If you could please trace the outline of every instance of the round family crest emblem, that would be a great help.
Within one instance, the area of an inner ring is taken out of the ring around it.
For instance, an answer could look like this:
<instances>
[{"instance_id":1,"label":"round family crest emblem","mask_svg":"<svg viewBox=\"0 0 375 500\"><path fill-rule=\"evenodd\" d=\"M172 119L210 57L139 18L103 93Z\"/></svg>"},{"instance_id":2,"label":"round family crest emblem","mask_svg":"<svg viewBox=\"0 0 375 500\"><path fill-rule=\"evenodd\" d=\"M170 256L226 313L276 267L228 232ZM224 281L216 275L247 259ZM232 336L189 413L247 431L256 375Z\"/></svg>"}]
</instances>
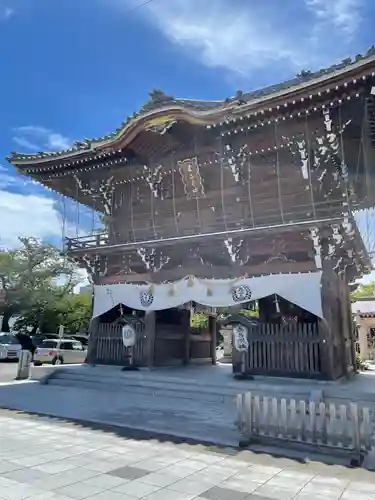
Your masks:
<instances>
[{"instance_id":1,"label":"round family crest emblem","mask_svg":"<svg viewBox=\"0 0 375 500\"><path fill-rule=\"evenodd\" d=\"M250 287L246 285L240 285L232 289L232 297L233 301L238 302L243 302L248 301L250 300L252 295Z\"/></svg>"},{"instance_id":2,"label":"round family crest emblem","mask_svg":"<svg viewBox=\"0 0 375 500\"><path fill-rule=\"evenodd\" d=\"M146 291L141 291L140 294L140 302L143 307L148 307L153 303L154 297L151 293L149 293Z\"/></svg>"}]
</instances>

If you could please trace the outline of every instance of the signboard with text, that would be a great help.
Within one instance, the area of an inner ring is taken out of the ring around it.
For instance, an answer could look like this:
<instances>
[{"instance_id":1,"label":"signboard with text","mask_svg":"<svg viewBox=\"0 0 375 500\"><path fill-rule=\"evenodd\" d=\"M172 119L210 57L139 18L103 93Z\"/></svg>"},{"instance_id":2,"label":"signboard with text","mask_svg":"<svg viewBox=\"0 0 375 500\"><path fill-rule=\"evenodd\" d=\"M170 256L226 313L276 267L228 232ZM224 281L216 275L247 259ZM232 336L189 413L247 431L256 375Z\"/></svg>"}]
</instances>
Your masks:
<instances>
[{"instance_id":1,"label":"signboard with text","mask_svg":"<svg viewBox=\"0 0 375 500\"><path fill-rule=\"evenodd\" d=\"M249 347L248 336L248 329L244 326L240 324L237 324L233 325L233 343L236 350L240 352L245 352L247 351Z\"/></svg>"}]
</instances>

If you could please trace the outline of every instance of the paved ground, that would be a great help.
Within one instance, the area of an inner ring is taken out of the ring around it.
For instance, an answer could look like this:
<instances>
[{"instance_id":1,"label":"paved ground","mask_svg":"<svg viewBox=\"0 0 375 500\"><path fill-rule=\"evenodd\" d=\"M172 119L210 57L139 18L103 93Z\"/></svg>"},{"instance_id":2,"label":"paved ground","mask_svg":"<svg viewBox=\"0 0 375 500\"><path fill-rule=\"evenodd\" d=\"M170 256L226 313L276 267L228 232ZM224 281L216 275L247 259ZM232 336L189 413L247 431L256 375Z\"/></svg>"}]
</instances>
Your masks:
<instances>
[{"instance_id":1,"label":"paved ground","mask_svg":"<svg viewBox=\"0 0 375 500\"><path fill-rule=\"evenodd\" d=\"M1 361L0 364L0 382L10 382L14 380L16 376L17 368L17 363L15 362L7 362Z\"/></svg>"},{"instance_id":2,"label":"paved ground","mask_svg":"<svg viewBox=\"0 0 375 500\"><path fill-rule=\"evenodd\" d=\"M137 499L154 500L263 500L267 499L288 500L375 500L375 473L336 466L327 466L312 462L304 464L245 451L198 446L181 445L153 440L138 440L121 437L113 432L84 427L44 417L31 416L2 410L0 414L0 500L63 500L89 498L93 500L133 500Z\"/></svg>"}]
</instances>

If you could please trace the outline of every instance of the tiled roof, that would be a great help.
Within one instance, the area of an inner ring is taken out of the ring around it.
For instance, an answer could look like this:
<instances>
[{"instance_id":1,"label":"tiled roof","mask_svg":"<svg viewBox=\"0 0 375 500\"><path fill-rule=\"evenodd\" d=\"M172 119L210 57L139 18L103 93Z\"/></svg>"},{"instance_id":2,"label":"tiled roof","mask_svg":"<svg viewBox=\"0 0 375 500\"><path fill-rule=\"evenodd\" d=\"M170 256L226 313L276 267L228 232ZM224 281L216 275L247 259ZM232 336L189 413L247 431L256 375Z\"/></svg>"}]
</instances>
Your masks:
<instances>
[{"instance_id":1,"label":"tiled roof","mask_svg":"<svg viewBox=\"0 0 375 500\"><path fill-rule=\"evenodd\" d=\"M319 78L333 76L334 73L347 69L357 63L364 62L369 58L375 56L375 46L371 46L367 51L365 56L357 55L354 59L350 58L345 59L340 63L314 72L303 70L294 78L281 83L265 87L254 91L248 92L237 91L236 95L221 101L212 101L185 99L181 99L166 95L163 91L157 89L152 91L149 95L149 99L141 109L125 119L123 123L113 133L100 137L75 142L70 149L54 152L45 152L34 154L25 154L13 152L6 158L9 162L20 160L36 160L40 159L47 160L54 157L74 155L78 152L83 152L86 150L91 150L96 144L116 138L124 129L128 125L145 115L168 107L177 106L196 112L208 112L223 109L240 104L249 104L253 101L265 97L270 97L274 94L281 91L296 88L301 85L310 82L312 83Z\"/></svg>"}]
</instances>

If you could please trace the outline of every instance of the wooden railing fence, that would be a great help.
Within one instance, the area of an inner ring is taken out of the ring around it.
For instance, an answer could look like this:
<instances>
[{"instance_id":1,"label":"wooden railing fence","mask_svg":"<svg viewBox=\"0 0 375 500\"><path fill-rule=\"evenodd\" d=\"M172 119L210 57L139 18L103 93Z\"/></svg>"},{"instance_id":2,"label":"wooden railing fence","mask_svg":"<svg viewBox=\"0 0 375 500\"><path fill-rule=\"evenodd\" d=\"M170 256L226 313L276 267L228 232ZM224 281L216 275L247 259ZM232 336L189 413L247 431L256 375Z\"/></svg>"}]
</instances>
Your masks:
<instances>
[{"instance_id":1,"label":"wooden railing fence","mask_svg":"<svg viewBox=\"0 0 375 500\"><path fill-rule=\"evenodd\" d=\"M370 449L373 426L369 408L361 408L356 404L352 403L344 405L328 404L322 402L318 403L314 401L297 401L293 399L283 399L254 396L249 392L237 396L238 426L244 437L250 440L253 438L280 439L280 440L352 451L361 453Z\"/></svg>"}]
</instances>

